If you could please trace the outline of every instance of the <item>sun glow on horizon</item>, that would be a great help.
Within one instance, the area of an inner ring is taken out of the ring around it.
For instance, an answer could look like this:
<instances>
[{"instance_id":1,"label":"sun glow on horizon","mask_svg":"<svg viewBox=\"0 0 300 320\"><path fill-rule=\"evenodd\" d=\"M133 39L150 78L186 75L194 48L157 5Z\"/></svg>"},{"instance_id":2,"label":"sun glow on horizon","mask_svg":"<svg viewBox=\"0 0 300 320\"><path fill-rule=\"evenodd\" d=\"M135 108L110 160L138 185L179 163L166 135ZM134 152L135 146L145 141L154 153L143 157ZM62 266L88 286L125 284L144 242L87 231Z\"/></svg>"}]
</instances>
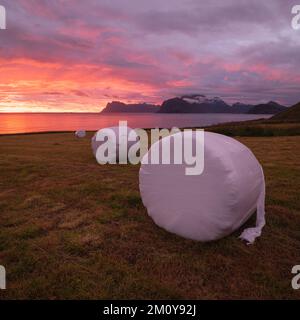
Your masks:
<instances>
[{"instance_id":1,"label":"sun glow on horizon","mask_svg":"<svg viewBox=\"0 0 300 320\"><path fill-rule=\"evenodd\" d=\"M0 112L98 112L109 102L115 100L128 103L144 102L158 104L171 97L192 93L221 97L224 101L251 103L274 100L290 106L300 100L299 93L300 84L299 65L300 38L286 21L290 14L283 11L279 4L265 5L255 0L243 6L228 0L224 0L219 7L191 0L188 7L180 0L164 1L164 8L157 6L158 0L149 3L133 0L125 5L117 0L105 3L95 2L78 3L74 6L68 6L68 16L64 15L66 7L65 1L37 3L26 1L15 1L1 0L9 13L7 29L0 32L1 51L0 64ZM257 17L251 12L261 12ZM261 20L261 15L270 18ZM215 16L221 17L216 21Z\"/></svg>"}]
</instances>

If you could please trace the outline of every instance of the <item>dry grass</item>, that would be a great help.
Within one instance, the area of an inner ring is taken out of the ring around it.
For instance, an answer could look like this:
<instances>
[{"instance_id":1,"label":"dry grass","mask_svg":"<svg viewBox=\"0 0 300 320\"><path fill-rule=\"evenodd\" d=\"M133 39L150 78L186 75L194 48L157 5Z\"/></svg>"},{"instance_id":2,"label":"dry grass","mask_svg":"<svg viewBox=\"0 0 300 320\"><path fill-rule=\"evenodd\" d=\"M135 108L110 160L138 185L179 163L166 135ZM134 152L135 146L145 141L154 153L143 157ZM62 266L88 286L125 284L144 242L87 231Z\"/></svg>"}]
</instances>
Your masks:
<instances>
[{"instance_id":1,"label":"dry grass","mask_svg":"<svg viewBox=\"0 0 300 320\"><path fill-rule=\"evenodd\" d=\"M240 138L242 142L249 146L264 166L267 184L267 225L261 238L252 246L248 247L237 239L238 233L216 242L203 244L183 239L168 233L156 226L148 216L139 196L138 181L138 166L97 166L90 149L89 139L78 140L67 134L43 134L0 137L0 263L6 267L8 290L0 292L3 298L58 299L149 298L180 298L203 299L236 298L300 298L300 291L293 290L290 285L292 266L300 263L300 162L300 137L278 137Z\"/></svg>"},{"instance_id":2,"label":"dry grass","mask_svg":"<svg viewBox=\"0 0 300 320\"><path fill-rule=\"evenodd\" d=\"M209 127L208 126L208 130L223 134L230 136L242 136L261 137L268 136L266 137L279 136L300 136L300 122L285 122L273 120L251 120L249 121L237 122L221 124Z\"/></svg>"}]
</instances>

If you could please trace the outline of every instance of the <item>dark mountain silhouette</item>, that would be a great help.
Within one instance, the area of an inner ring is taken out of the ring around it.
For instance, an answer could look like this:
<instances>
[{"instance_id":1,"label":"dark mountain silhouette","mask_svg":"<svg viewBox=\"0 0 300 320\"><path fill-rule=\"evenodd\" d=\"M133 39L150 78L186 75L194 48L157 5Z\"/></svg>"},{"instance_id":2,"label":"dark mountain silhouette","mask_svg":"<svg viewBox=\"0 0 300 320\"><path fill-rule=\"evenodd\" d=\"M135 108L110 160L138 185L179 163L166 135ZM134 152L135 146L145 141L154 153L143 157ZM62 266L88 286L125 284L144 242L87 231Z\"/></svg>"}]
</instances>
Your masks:
<instances>
[{"instance_id":1,"label":"dark mountain silhouette","mask_svg":"<svg viewBox=\"0 0 300 320\"><path fill-rule=\"evenodd\" d=\"M271 101L270 102L263 104L259 104L252 107L248 112L248 114L275 114L283 111L286 110L286 107L279 104L275 102Z\"/></svg>"},{"instance_id":2,"label":"dark mountain silhouette","mask_svg":"<svg viewBox=\"0 0 300 320\"><path fill-rule=\"evenodd\" d=\"M152 113L156 112L159 110L159 106L145 103L135 104L126 104L118 101L114 101L112 102L107 104L105 108L100 112L103 113L119 113L117 112L126 113L148 113L146 112Z\"/></svg>"},{"instance_id":3,"label":"dark mountain silhouette","mask_svg":"<svg viewBox=\"0 0 300 320\"><path fill-rule=\"evenodd\" d=\"M158 112L159 113L224 113L247 114L275 114L285 110L287 108L273 101L267 102L269 103L255 105L245 104L238 102L231 105L228 104L219 97L209 98L201 94L195 94L191 95L186 95L169 99L164 101L161 106L154 105L145 103L127 104L117 101L109 102L101 112L104 113L143 113L147 112L152 113Z\"/></svg>"},{"instance_id":4,"label":"dark mountain silhouette","mask_svg":"<svg viewBox=\"0 0 300 320\"><path fill-rule=\"evenodd\" d=\"M272 117L271 120L293 121L300 122L300 102L298 102L298 103L277 114Z\"/></svg>"},{"instance_id":5,"label":"dark mountain silhouette","mask_svg":"<svg viewBox=\"0 0 300 320\"><path fill-rule=\"evenodd\" d=\"M251 108L253 108L254 105L241 103L239 102L232 104L230 111L232 113L248 113Z\"/></svg>"},{"instance_id":6,"label":"dark mountain silhouette","mask_svg":"<svg viewBox=\"0 0 300 320\"><path fill-rule=\"evenodd\" d=\"M221 99L217 97L210 99L203 95L186 95L179 97L169 99L163 102L161 107L158 112L163 113L227 113L230 107L230 106Z\"/></svg>"},{"instance_id":7,"label":"dark mountain silhouette","mask_svg":"<svg viewBox=\"0 0 300 320\"><path fill-rule=\"evenodd\" d=\"M275 102L271 101L269 103L256 105L245 104L237 102L230 106L225 102L221 99L217 97L210 99L203 95L186 95L180 97L169 99L163 102L161 107L158 112L163 113L239 113L246 114L244 113L259 114L275 114L284 110L285 110L285 107Z\"/></svg>"}]
</instances>

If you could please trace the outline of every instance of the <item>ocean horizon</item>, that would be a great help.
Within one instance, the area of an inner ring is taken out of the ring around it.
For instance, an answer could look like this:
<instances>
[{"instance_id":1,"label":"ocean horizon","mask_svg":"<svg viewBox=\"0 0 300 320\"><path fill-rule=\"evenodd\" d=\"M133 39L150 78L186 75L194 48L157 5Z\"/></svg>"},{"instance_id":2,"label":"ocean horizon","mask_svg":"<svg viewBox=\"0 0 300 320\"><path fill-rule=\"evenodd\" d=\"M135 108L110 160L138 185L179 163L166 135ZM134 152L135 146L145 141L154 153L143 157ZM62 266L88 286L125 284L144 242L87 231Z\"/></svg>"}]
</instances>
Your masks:
<instances>
[{"instance_id":1,"label":"ocean horizon","mask_svg":"<svg viewBox=\"0 0 300 320\"><path fill-rule=\"evenodd\" d=\"M265 119L269 118L273 115L267 114L223 114L219 113L187 114L169 114L147 113L116 113L106 114L86 112L82 113L67 112L55 113L45 112L47 113L0 113L0 134L12 134L44 132L74 131L80 129L90 131L94 131L106 127L117 126L120 121L127 121L129 126L133 128L169 128L176 127L180 128L191 127L203 127L216 124L238 121L244 121L264 118Z\"/></svg>"}]
</instances>

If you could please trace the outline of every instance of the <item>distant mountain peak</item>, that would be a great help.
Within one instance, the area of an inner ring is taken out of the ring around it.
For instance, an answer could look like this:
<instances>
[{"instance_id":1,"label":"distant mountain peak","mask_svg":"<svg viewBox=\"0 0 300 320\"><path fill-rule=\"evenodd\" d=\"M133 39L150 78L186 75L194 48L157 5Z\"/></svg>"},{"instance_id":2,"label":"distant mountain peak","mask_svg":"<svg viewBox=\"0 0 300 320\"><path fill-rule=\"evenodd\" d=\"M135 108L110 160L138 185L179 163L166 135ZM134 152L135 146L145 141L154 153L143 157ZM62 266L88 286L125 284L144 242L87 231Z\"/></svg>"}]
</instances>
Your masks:
<instances>
[{"instance_id":1,"label":"distant mountain peak","mask_svg":"<svg viewBox=\"0 0 300 320\"><path fill-rule=\"evenodd\" d=\"M264 103L253 106L248 112L248 113L253 114L275 114L283 111L286 110L286 107L274 101L269 101L268 103Z\"/></svg>"},{"instance_id":2,"label":"distant mountain peak","mask_svg":"<svg viewBox=\"0 0 300 320\"><path fill-rule=\"evenodd\" d=\"M224 113L228 112L229 105L220 98L218 97L209 98L202 94L192 94L188 95L184 95L180 97L169 99L163 102L159 112L164 113Z\"/></svg>"},{"instance_id":3,"label":"distant mountain peak","mask_svg":"<svg viewBox=\"0 0 300 320\"><path fill-rule=\"evenodd\" d=\"M202 94L186 94L188 95L184 95L178 98L184 99L182 98L194 98L201 97L205 98L206 96Z\"/></svg>"},{"instance_id":4,"label":"distant mountain peak","mask_svg":"<svg viewBox=\"0 0 300 320\"><path fill-rule=\"evenodd\" d=\"M275 101L270 101L266 104L279 106L281 105Z\"/></svg>"},{"instance_id":5,"label":"distant mountain peak","mask_svg":"<svg viewBox=\"0 0 300 320\"><path fill-rule=\"evenodd\" d=\"M208 97L202 94L193 94L189 95L184 95L178 98L188 103L193 104L213 104L218 103L227 104L219 97L208 98Z\"/></svg>"},{"instance_id":6,"label":"distant mountain peak","mask_svg":"<svg viewBox=\"0 0 300 320\"><path fill-rule=\"evenodd\" d=\"M105 108L100 112L105 113L147 113L145 112L153 113L157 112L162 113L227 113L244 114L248 113L255 114L275 114L287 109L283 106L274 101L270 101L267 103L263 103L255 105L247 104L240 102L233 103L232 105L227 104L224 100L217 96L210 98L202 94L188 94L165 100L160 107L156 105L145 103L147 102L128 104L118 101L113 101L107 104Z\"/></svg>"},{"instance_id":7,"label":"distant mountain peak","mask_svg":"<svg viewBox=\"0 0 300 320\"><path fill-rule=\"evenodd\" d=\"M240 106L249 105L241 102L236 102L231 105L233 106Z\"/></svg>"},{"instance_id":8,"label":"distant mountain peak","mask_svg":"<svg viewBox=\"0 0 300 320\"><path fill-rule=\"evenodd\" d=\"M106 107L100 112L103 113L151 113L156 112L159 110L159 106L151 104L145 103L146 102L140 103L128 104L118 101L113 101L108 103L107 103Z\"/></svg>"},{"instance_id":9,"label":"distant mountain peak","mask_svg":"<svg viewBox=\"0 0 300 320\"><path fill-rule=\"evenodd\" d=\"M273 101L264 104L254 105L237 102L231 105L228 104L218 96L208 97L202 94L189 94L178 97L166 100L163 102L161 107L158 112L163 113L227 113L244 114L248 113L259 114L274 114L279 112L285 109L285 107Z\"/></svg>"}]
</instances>

